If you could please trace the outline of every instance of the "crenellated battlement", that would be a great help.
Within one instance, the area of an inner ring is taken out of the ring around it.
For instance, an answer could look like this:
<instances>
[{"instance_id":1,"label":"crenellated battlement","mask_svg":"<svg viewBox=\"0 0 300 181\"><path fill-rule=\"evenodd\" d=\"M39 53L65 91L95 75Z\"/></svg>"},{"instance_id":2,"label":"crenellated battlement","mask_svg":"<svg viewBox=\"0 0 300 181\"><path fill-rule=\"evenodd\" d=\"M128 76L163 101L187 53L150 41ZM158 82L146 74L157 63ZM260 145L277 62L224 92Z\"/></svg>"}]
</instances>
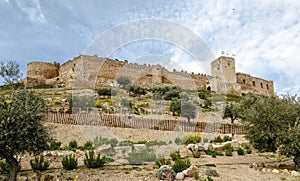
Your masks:
<instances>
[{"instance_id":1,"label":"crenellated battlement","mask_svg":"<svg viewBox=\"0 0 300 181\"><path fill-rule=\"evenodd\" d=\"M117 59L113 60L108 58L102 58L97 56L80 55L66 62L60 66L58 63L32 62L28 63L27 68L27 80L31 81L26 82L27 86L33 86L44 83L69 87L85 87L94 88L117 85L117 78L123 76L130 78L134 84L144 87L177 86L187 89L192 89L203 90L210 89L212 85L210 83L213 78L226 84L227 88L230 91L227 93L240 94L246 92L253 92L259 94L274 95L274 89L273 82L254 77L248 74L235 72L235 60L230 57L220 57L211 63L212 72L212 76L200 73L188 72L183 70L179 71L175 69L169 70L158 64L157 65L130 63L126 60L122 61Z\"/></svg>"}]
</instances>

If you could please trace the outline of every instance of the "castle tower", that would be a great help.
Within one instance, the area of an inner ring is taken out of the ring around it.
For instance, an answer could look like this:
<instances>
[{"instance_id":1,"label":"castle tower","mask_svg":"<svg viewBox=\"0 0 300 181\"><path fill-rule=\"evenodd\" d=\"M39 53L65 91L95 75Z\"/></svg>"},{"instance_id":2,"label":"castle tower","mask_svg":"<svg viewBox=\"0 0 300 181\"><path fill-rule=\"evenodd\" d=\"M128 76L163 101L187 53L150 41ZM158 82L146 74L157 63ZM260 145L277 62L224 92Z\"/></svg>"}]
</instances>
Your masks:
<instances>
[{"instance_id":1,"label":"castle tower","mask_svg":"<svg viewBox=\"0 0 300 181\"><path fill-rule=\"evenodd\" d=\"M225 83L237 83L236 77L235 62L234 58L221 56L222 57L220 57L212 62L211 65L211 72L213 77L215 77L219 78Z\"/></svg>"}]
</instances>

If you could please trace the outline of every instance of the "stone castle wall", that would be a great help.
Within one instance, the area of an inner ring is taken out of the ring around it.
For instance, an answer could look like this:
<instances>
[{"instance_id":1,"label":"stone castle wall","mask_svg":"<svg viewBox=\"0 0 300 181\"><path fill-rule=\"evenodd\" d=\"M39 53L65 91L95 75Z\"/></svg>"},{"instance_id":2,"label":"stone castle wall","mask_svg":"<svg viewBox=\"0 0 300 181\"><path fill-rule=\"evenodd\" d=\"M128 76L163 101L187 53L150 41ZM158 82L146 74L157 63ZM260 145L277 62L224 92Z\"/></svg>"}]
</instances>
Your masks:
<instances>
[{"instance_id":1,"label":"stone castle wall","mask_svg":"<svg viewBox=\"0 0 300 181\"><path fill-rule=\"evenodd\" d=\"M60 66L56 63L30 62L27 67L27 86L34 86L39 84L48 83L54 85L62 83L64 87L91 88L96 88L113 86L117 84L117 78L123 76L127 77L136 85L143 87L177 86L184 89L197 90L216 90L221 89L218 92L240 95L243 93L254 93L268 95L274 95L274 89L273 82L254 77L248 74L240 73L235 73L235 62L233 58L229 57L220 57L211 63L212 72L212 76L200 74L188 73L185 71L170 71L159 65L141 65L134 63L129 63L126 61L113 60L106 58L100 58L96 56L92 56L80 55Z\"/></svg>"},{"instance_id":2,"label":"stone castle wall","mask_svg":"<svg viewBox=\"0 0 300 181\"><path fill-rule=\"evenodd\" d=\"M255 77L252 77L251 75L243 73L237 73L236 75L237 83L241 85L242 93L251 93L267 95L274 95L274 88L273 81L270 81Z\"/></svg>"}]
</instances>

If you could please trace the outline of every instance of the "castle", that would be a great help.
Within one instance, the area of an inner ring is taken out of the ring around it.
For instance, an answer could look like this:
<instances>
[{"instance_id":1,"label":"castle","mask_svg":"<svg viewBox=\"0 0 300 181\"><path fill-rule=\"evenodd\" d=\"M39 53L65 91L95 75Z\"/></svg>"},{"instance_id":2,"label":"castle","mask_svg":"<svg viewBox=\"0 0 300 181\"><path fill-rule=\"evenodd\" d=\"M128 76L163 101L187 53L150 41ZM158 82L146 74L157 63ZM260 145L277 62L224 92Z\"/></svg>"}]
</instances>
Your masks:
<instances>
[{"instance_id":1,"label":"castle","mask_svg":"<svg viewBox=\"0 0 300 181\"><path fill-rule=\"evenodd\" d=\"M244 93L252 93L266 95L274 95L274 90L273 81L270 81L254 77L248 74L242 73L236 73L235 66L235 58L222 56L211 62L211 71L212 75L189 73L185 71L176 71L176 69L170 71L159 65L141 65L134 63L128 63L127 59L126 61L113 60L106 58L101 58L94 56L81 55L61 65L57 63L31 62L27 64L27 75L25 81L25 85L28 87L33 87L38 85L47 84L53 85L54 87L81 88L97 88L102 87L117 86L117 78L122 76L127 77L134 83L132 84L142 87L152 87L175 86L191 90L211 90L213 91L217 89L222 93L240 95Z\"/></svg>"}]
</instances>

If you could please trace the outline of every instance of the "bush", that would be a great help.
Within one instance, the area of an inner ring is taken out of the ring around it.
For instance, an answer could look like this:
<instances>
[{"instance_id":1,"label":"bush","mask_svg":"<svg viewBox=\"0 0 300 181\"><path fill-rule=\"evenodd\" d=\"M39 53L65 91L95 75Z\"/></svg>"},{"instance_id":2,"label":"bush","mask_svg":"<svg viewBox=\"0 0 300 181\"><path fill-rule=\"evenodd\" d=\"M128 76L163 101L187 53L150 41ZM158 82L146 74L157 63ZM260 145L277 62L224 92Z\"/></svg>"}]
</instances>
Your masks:
<instances>
[{"instance_id":1,"label":"bush","mask_svg":"<svg viewBox=\"0 0 300 181\"><path fill-rule=\"evenodd\" d=\"M73 140L69 142L69 147L75 149L78 147L77 142L76 140Z\"/></svg>"},{"instance_id":2,"label":"bush","mask_svg":"<svg viewBox=\"0 0 300 181\"><path fill-rule=\"evenodd\" d=\"M129 163L135 165L140 165L145 163L143 162L149 162L154 161L156 160L156 156L153 150L154 149L144 149L144 150L136 152L129 153L128 158L127 158Z\"/></svg>"},{"instance_id":3,"label":"bush","mask_svg":"<svg viewBox=\"0 0 300 181\"><path fill-rule=\"evenodd\" d=\"M102 88L97 91L97 92L99 96L109 96L107 97L115 96L117 94L116 90L114 90L110 88Z\"/></svg>"},{"instance_id":4,"label":"bush","mask_svg":"<svg viewBox=\"0 0 300 181\"><path fill-rule=\"evenodd\" d=\"M244 149L243 149L240 147L236 150L238 155L245 155L245 153Z\"/></svg>"},{"instance_id":5,"label":"bush","mask_svg":"<svg viewBox=\"0 0 300 181\"><path fill-rule=\"evenodd\" d=\"M199 178L199 172L198 171L194 171L192 172L192 176L195 180L199 180L200 176Z\"/></svg>"},{"instance_id":6,"label":"bush","mask_svg":"<svg viewBox=\"0 0 300 181\"><path fill-rule=\"evenodd\" d=\"M112 146L116 146L118 144L118 140L115 138L111 139L107 138L97 137L94 139L94 146L96 147L100 146L104 144L111 144Z\"/></svg>"},{"instance_id":7,"label":"bush","mask_svg":"<svg viewBox=\"0 0 300 181\"><path fill-rule=\"evenodd\" d=\"M4 161L2 161L4 162L0 161L0 173L3 174L9 174L10 172L10 167L8 163ZM21 160L19 160L18 163L18 170L21 170Z\"/></svg>"},{"instance_id":8,"label":"bush","mask_svg":"<svg viewBox=\"0 0 300 181\"><path fill-rule=\"evenodd\" d=\"M200 158L201 157L201 153L198 151L194 152L192 154L194 158Z\"/></svg>"},{"instance_id":9,"label":"bush","mask_svg":"<svg viewBox=\"0 0 300 181\"><path fill-rule=\"evenodd\" d=\"M82 146L78 147L79 149L83 151L86 150L90 150L94 149L93 144L93 142L92 141L88 141Z\"/></svg>"},{"instance_id":10,"label":"bush","mask_svg":"<svg viewBox=\"0 0 300 181\"><path fill-rule=\"evenodd\" d=\"M179 151L176 151L172 153L171 152L170 156L173 161L175 161L181 159L181 156Z\"/></svg>"},{"instance_id":11,"label":"bush","mask_svg":"<svg viewBox=\"0 0 300 181\"><path fill-rule=\"evenodd\" d=\"M223 138L223 140L224 142L228 141L232 141L232 137L225 135Z\"/></svg>"},{"instance_id":12,"label":"bush","mask_svg":"<svg viewBox=\"0 0 300 181\"><path fill-rule=\"evenodd\" d=\"M155 163L158 167L159 168L163 165L171 165L171 163L169 159L166 159L164 157L157 159L155 162Z\"/></svg>"},{"instance_id":13,"label":"bush","mask_svg":"<svg viewBox=\"0 0 300 181\"><path fill-rule=\"evenodd\" d=\"M62 143L59 141L52 140L50 143L50 147L49 145L50 150L59 150L62 148L60 148Z\"/></svg>"},{"instance_id":14,"label":"bush","mask_svg":"<svg viewBox=\"0 0 300 181\"><path fill-rule=\"evenodd\" d=\"M205 152L207 155L211 155L214 159L216 156L224 156L224 154L220 152L211 150L205 150Z\"/></svg>"},{"instance_id":15,"label":"bush","mask_svg":"<svg viewBox=\"0 0 300 181\"><path fill-rule=\"evenodd\" d=\"M172 167L172 171L173 169L176 173L181 172L186 169L190 167L191 165L190 161L187 159L180 159L176 160Z\"/></svg>"},{"instance_id":16,"label":"bush","mask_svg":"<svg viewBox=\"0 0 300 181\"><path fill-rule=\"evenodd\" d=\"M201 137L198 135L191 135L187 137L184 143L185 145L192 144L200 143L201 141Z\"/></svg>"},{"instance_id":17,"label":"bush","mask_svg":"<svg viewBox=\"0 0 300 181\"><path fill-rule=\"evenodd\" d=\"M62 165L64 169L68 170L72 170L77 168L78 162L77 158L75 158L75 155L68 155L70 156L65 156L62 161Z\"/></svg>"},{"instance_id":18,"label":"bush","mask_svg":"<svg viewBox=\"0 0 300 181\"><path fill-rule=\"evenodd\" d=\"M95 155L94 151L91 150L91 151L85 153L84 164L89 168L99 168L103 166L104 166L106 158L104 155L101 159L100 154L100 153L98 154L96 158L95 159Z\"/></svg>"},{"instance_id":19,"label":"bush","mask_svg":"<svg viewBox=\"0 0 300 181\"><path fill-rule=\"evenodd\" d=\"M232 144L226 144L225 146L224 144L225 154L227 156L232 156L233 148L231 145Z\"/></svg>"},{"instance_id":20,"label":"bush","mask_svg":"<svg viewBox=\"0 0 300 181\"><path fill-rule=\"evenodd\" d=\"M218 136L211 142L216 143L220 143L224 142L222 138L219 136Z\"/></svg>"},{"instance_id":21,"label":"bush","mask_svg":"<svg viewBox=\"0 0 300 181\"><path fill-rule=\"evenodd\" d=\"M33 158L35 159L34 160L30 160L30 165L33 171L43 171L47 170L50 165L48 161L44 161L44 156L42 155L38 157Z\"/></svg>"}]
</instances>

